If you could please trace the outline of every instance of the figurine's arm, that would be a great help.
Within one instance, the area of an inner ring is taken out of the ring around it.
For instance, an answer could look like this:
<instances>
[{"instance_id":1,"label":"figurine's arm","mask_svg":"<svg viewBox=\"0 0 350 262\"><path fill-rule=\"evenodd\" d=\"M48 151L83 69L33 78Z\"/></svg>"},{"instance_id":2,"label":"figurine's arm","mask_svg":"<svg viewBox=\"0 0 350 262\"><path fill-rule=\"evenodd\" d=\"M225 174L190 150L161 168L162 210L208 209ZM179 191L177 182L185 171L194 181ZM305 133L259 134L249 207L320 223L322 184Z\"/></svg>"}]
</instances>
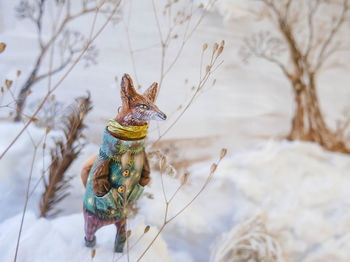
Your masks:
<instances>
[{"instance_id":1,"label":"figurine's arm","mask_svg":"<svg viewBox=\"0 0 350 262\"><path fill-rule=\"evenodd\" d=\"M144 162L142 171L141 176L139 183L142 186L146 186L150 181L151 180L150 175L150 168L146 152L144 150Z\"/></svg>"},{"instance_id":2,"label":"figurine's arm","mask_svg":"<svg viewBox=\"0 0 350 262\"><path fill-rule=\"evenodd\" d=\"M96 196L100 197L106 195L104 194L108 193L111 188L111 186L108 179L109 173L109 163L110 161L105 159L99 158L93 171L92 184L92 188Z\"/></svg>"}]
</instances>

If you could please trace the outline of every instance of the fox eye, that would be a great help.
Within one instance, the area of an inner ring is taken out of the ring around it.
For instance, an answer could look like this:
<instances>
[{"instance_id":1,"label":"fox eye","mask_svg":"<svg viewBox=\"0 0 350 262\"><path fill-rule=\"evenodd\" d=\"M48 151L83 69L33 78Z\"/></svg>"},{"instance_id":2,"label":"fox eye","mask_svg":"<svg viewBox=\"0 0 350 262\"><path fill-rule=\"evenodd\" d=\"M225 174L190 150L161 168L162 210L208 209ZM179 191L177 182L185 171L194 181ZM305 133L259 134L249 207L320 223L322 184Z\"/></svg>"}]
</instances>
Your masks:
<instances>
[{"instance_id":1,"label":"fox eye","mask_svg":"<svg viewBox=\"0 0 350 262\"><path fill-rule=\"evenodd\" d=\"M149 106L145 104L139 104L136 106L142 109L147 110L149 109Z\"/></svg>"}]
</instances>

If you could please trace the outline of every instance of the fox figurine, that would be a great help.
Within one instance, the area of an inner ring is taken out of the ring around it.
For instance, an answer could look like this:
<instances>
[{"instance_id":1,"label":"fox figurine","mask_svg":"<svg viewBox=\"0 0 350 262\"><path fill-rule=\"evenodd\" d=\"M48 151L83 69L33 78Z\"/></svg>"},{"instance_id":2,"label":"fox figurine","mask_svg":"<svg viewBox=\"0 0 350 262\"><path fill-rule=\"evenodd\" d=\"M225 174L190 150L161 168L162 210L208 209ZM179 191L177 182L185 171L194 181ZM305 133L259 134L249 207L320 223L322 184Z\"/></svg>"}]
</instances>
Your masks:
<instances>
[{"instance_id":1,"label":"fox figurine","mask_svg":"<svg viewBox=\"0 0 350 262\"><path fill-rule=\"evenodd\" d=\"M123 252L124 245L126 240L126 233L125 228L129 205L135 203L139 198L143 191L143 187L149 183L150 179L150 170L145 151L145 139L148 127L149 120L166 120L166 115L153 103L156 97L158 85L154 83L142 94L137 93L133 85L133 81L129 75L125 74L122 79L121 84L121 95L122 105L116 118L109 121L104 133L99 153L89 158L83 166L81 174L82 182L86 188L83 205L83 210L85 225L85 246L90 247L95 246L96 240L95 234L98 229L106 225L115 224L117 229L114 247L114 252Z\"/></svg>"}]
</instances>

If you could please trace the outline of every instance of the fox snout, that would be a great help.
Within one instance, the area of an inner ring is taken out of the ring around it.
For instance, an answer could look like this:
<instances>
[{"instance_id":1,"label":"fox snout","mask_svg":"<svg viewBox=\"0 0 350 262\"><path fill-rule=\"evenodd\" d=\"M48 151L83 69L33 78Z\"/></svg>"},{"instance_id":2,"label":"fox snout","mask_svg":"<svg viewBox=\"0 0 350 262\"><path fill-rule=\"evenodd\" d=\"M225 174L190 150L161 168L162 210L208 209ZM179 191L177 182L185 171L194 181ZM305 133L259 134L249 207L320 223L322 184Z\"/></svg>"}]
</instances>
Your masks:
<instances>
[{"instance_id":1,"label":"fox snout","mask_svg":"<svg viewBox=\"0 0 350 262\"><path fill-rule=\"evenodd\" d=\"M157 114L157 117L161 120L166 120L167 117L164 113L160 112Z\"/></svg>"}]
</instances>

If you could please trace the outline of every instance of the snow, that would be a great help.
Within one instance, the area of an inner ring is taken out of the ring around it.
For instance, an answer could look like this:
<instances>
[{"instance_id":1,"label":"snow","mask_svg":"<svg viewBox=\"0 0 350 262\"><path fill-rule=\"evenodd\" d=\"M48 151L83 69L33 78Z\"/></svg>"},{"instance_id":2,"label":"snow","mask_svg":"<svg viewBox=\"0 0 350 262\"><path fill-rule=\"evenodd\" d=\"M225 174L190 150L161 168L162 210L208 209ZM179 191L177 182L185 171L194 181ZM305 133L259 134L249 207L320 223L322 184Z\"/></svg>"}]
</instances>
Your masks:
<instances>
[{"instance_id":1,"label":"snow","mask_svg":"<svg viewBox=\"0 0 350 262\"><path fill-rule=\"evenodd\" d=\"M217 85L202 94L165 138L177 138L218 137L214 146L197 150L209 150L213 159L189 167L190 179L170 204L169 217L175 214L198 192L208 176L210 167L221 147L229 148L229 154L221 163L209 185L194 203L166 227L143 261L221 262L223 248L234 250L233 242L245 237L253 250L259 250L250 236L262 229L249 224L256 218L264 218L260 221L269 240L281 249L284 261L316 262L321 261L344 262L350 260L350 197L349 156L327 152L315 144L270 139L284 136L289 130L293 107L292 90L277 68L261 60L253 59L250 64L244 66L237 55L243 38L259 29L250 19L245 0L221 1L206 18L184 50L183 55L164 82L156 105L169 115L191 94L190 87L197 80L200 52L203 42L213 43L225 38L224 63L217 73ZM69 197L58 205L63 211L56 219L38 218L38 202L44 187L41 182L29 200L20 244L18 261L91 261L91 250L83 246L83 218L81 210L84 191L79 174L85 158L97 152L106 120L114 116L120 103L118 84L122 73L133 73L123 26L117 26L106 29L96 43L100 51L98 66L85 69L78 65L55 93L56 99L64 105L70 104L74 97L83 95L89 89L95 108L88 117L87 144L82 153L66 173L72 177ZM0 262L13 260L33 151L32 140L39 143L46 131L32 125L0 162L0 189L3 197L0 203ZM0 1L0 39L7 43L7 50L1 55L0 66L1 78L15 79L16 72L19 68L23 73L13 86L18 89L28 74L37 50L36 37L33 27L27 23L14 19L15 1ZM131 246L142 233L147 224L152 228L130 252L130 261L136 261L163 223L165 207L159 172L152 171L152 184L146 190L154 199L143 197L139 202L140 209L136 217L129 221ZM329 123L334 124L348 103L350 92L347 85L349 78L345 65L345 70L333 70L321 74L319 88L321 104ZM130 27L131 39L135 49L154 45L158 40L152 9L147 1L134 1ZM135 53L138 77L143 87L159 79L160 48ZM98 231L95 261L111 261L119 257L112 252L116 228L109 226ZM23 125L2 121L0 123L0 151L2 152ZM30 189L39 181L43 167L43 151L39 146L33 171ZM28 104L35 102L46 92L48 82L42 81L33 91ZM164 180L168 199L180 184L179 180L165 175ZM60 136L59 132L51 131L47 139L47 149L52 143L52 138ZM151 127L150 140L158 137L154 122ZM83 19L73 26L79 29L88 21ZM197 154L193 149L183 148L186 154ZM45 151L44 167L48 165L49 155ZM164 129L172 121L168 121L159 125ZM236 233L247 227L247 235ZM118 83L114 81L115 75L119 78ZM170 49L170 57L176 50ZM262 248L266 247L263 242L259 242ZM0 109L0 117L5 116Z\"/></svg>"},{"instance_id":2,"label":"snow","mask_svg":"<svg viewBox=\"0 0 350 262\"><path fill-rule=\"evenodd\" d=\"M84 233L83 226L83 217L81 213L65 216L52 220L41 218L39 220L33 212L27 212L21 240L19 256L16 261L33 261L37 262L56 261L91 261L91 249L86 248L82 237ZM100 229L96 235L97 241L94 261L128 261L126 255L116 254L113 253L113 247L115 235L115 229L113 225ZM7 243L0 246L1 258L2 261L12 261L16 246L18 226L20 222L21 214L5 221L0 225L0 239L2 243ZM157 239L149 253L145 255L144 261L166 262L170 261L166 250L167 245L161 237ZM151 241L157 232L153 227L134 248L130 249L129 256L130 261L136 261L140 253L146 248L146 244ZM142 217L139 217L137 221L131 225L132 231L129 241L134 242L142 235L145 228Z\"/></svg>"}]
</instances>

